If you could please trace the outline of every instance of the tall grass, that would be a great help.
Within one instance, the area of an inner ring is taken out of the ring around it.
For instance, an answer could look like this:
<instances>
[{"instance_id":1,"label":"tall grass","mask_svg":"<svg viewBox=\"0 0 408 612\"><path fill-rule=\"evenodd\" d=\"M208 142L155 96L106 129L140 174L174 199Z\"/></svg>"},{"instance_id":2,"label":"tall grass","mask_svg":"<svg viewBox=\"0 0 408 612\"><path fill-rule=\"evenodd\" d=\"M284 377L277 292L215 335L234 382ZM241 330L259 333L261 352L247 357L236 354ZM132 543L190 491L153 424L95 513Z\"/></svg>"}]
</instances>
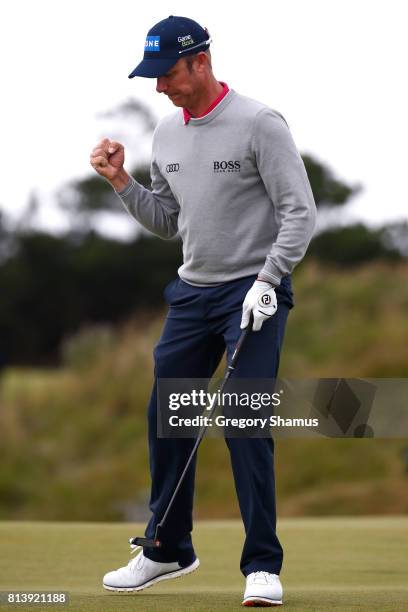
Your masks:
<instances>
[{"instance_id":1,"label":"tall grass","mask_svg":"<svg viewBox=\"0 0 408 612\"><path fill-rule=\"evenodd\" d=\"M64 344L64 367L53 370L8 369L0 381L0 518L30 518L88 520L144 519L149 483L145 415L152 379L152 348L159 337L164 315L163 311L155 317L150 313L136 317L120 328L95 327L85 329ZM366 377L408 377L408 304L407 263L392 267L376 264L345 272L308 264L296 271L294 282L296 305L290 315L281 365L281 375L286 377L329 376ZM407 477L404 462L405 440L277 440L276 464L279 511L281 515L399 513L408 510ZM196 512L199 517L234 517L239 515L226 446L221 439L207 439L199 450Z\"/></svg>"}]
</instances>

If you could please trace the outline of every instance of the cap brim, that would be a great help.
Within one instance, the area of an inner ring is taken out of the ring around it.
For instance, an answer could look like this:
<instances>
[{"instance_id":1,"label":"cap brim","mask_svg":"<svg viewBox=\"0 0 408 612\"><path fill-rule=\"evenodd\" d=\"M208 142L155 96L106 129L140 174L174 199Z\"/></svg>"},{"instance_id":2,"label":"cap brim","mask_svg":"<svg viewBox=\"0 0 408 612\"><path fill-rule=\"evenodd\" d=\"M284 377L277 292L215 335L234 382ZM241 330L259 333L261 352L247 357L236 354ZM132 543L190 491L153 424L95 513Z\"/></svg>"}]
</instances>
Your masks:
<instances>
[{"instance_id":1,"label":"cap brim","mask_svg":"<svg viewBox=\"0 0 408 612\"><path fill-rule=\"evenodd\" d=\"M157 78L167 73L177 62L179 58L172 58L170 59L145 59L129 74L128 78L132 78L136 76L148 78Z\"/></svg>"}]
</instances>

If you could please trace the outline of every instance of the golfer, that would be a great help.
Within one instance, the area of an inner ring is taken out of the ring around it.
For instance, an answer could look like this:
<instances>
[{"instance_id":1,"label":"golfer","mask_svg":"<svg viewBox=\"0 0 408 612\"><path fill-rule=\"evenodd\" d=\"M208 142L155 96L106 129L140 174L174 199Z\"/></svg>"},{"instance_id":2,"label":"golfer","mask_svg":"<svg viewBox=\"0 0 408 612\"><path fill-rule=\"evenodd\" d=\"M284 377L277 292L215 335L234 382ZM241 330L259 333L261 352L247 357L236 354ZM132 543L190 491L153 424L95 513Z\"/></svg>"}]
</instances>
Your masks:
<instances>
[{"instance_id":1,"label":"golfer","mask_svg":"<svg viewBox=\"0 0 408 612\"><path fill-rule=\"evenodd\" d=\"M129 212L146 228L163 239L170 239L178 233L182 239L183 259L177 278L165 288L165 297L169 310L161 337L154 351L156 378L212 378L225 349L230 359L242 329L248 325L252 312L254 325L241 352L235 375L244 378L276 378L288 312L293 306L290 275L294 267L304 256L315 225L315 204L303 163L283 117L262 103L241 95L213 76L209 49L211 41L208 31L190 18L171 16L153 26L147 34L143 61L128 75L157 79L156 92L166 94L177 110L159 122L153 137L151 168L152 191L144 189L124 169L124 147L106 137L92 150L91 163L96 171L108 180ZM274 465L274 444L271 438L230 438L226 440L230 454L235 485L246 535L239 567L246 578L243 606L268 606L282 604L282 588L279 578L283 554L276 532ZM116 591L139 591L160 581L189 574L200 566L191 539L195 467L193 459L162 534L162 548L145 548L124 567L106 574L103 580L105 588ZM157 394L155 381L148 411L150 464L152 483L150 505L152 515L145 532L146 538L153 538L192 448L194 439L157 438L156 427Z\"/></svg>"}]
</instances>

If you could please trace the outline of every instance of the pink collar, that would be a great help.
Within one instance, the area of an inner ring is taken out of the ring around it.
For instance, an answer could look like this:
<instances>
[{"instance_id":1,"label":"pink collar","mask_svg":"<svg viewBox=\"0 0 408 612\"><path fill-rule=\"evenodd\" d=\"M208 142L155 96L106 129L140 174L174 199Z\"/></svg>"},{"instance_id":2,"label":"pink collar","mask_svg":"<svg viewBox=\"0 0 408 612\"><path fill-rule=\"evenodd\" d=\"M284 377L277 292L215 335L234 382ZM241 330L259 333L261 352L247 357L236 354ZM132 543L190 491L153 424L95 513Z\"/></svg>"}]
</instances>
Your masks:
<instances>
[{"instance_id":1,"label":"pink collar","mask_svg":"<svg viewBox=\"0 0 408 612\"><path fill-rule=\"evenodd\" d=\"M217 98L213 101L209 107L204 113L197 117L193 117L189 111L185 108L183 108L184 123L187 125L191 118L201 118L203 117L213 110L229 91L229 88L227 84L223 82L219 82L223 87L223 89Z\"/></svg>"}]
</instances>

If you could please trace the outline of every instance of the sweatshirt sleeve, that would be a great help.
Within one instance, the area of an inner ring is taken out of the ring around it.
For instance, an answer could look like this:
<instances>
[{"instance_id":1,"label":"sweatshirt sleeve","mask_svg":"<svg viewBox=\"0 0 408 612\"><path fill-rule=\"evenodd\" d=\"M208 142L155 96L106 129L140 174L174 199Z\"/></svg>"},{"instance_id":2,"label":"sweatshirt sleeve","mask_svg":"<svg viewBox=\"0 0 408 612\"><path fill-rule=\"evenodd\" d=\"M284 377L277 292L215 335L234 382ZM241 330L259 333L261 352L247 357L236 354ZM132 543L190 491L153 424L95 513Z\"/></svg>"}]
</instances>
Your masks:
<instances>
[{"instance_id":1,"label":"sweatshirt sleeve","mask_svg":"<svg viewBox=\"0 0 408 612\"><path fill-rule=\"evenodd\" d=\"M178 230L178 222L179 206L173 195L167 182L161 173L153 155L151 166L151 171L152 191L150 191L135 181L132 177L124 190L117 193L128 212L141 224L147 229L153 233L164 239L169 239L175 236Z\"/></svg>"},{"instance_id":2,"label":"sweatshirt sleeve","mask_svg":"<svg viewBox=\"0 0 408 612\"><path fill-rule=\"evenodd\" d=\"M286 122L280 114L265 107L256 115L252 144L258 170L274 208L277 223L279 228L277 237L266 258L264 266L259 273L260 277L270 281L275 285L279 284L282 277L290 273L298 262L303 258L312 236L316 220L316 208L312 192L303 161L295 145Z\"/></svg>"}]
</instances>

